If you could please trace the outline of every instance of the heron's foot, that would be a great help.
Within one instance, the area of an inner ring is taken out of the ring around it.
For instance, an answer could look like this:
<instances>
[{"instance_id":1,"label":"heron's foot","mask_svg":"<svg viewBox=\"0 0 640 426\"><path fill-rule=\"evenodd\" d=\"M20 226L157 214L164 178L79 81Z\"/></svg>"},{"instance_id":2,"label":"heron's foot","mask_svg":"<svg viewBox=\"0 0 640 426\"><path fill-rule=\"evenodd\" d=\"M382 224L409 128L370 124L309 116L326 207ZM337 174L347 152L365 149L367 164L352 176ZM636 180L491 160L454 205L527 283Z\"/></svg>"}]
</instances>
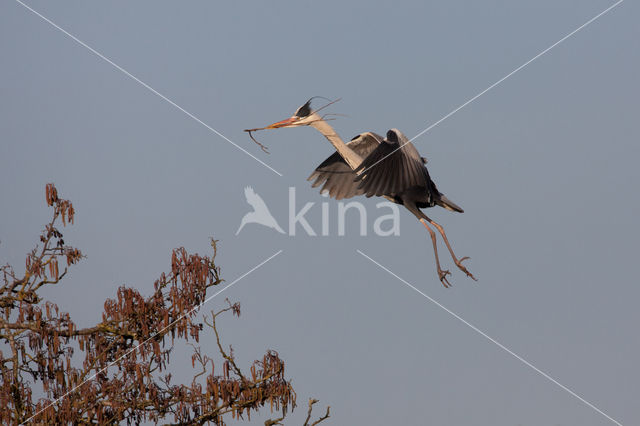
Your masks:
<instances>
[{"instance_id":1,"label":"heron's foot","mask_svg":"<svg viewBox=\"0 0 640 426\"><path fill-rule=\"evenodd\" d=\"M453 285L448 281L447 276L447 275L451 275L450 271L448 270L443 270L438 267L438 271L439 279L445 288L449 288Z\"/></svg>"},{"instance_id":2,"label":"heron's foot","mask_svg":"<svg viewBox=\"0 0 640 426\"><path fill-rule=\"evenodd\" d=\"M462 271L469 277L471 278L475 281L477 281L477 279L473 276L474 275L467 270L467 269L462 263L464 260L471 259L467 256L455 261L456 266Z\"/></svg>"}]
</instances>

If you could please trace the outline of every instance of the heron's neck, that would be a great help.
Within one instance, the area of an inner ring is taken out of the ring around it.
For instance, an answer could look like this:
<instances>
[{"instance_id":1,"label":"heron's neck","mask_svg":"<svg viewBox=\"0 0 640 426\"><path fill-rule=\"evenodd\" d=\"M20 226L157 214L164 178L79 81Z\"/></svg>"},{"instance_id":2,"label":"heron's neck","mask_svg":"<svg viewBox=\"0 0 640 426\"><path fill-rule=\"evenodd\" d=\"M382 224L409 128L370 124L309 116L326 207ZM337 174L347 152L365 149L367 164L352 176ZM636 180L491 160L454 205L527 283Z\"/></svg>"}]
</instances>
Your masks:
<instances>
[{"instance_id":1,"label":"heron's neck","mask_svg":"<svg viewBox=\"0 0 640 426\"><path fill-rule=\"evenodd\" d=\"M323 134L328 141L334 146L337 151L347 163L352 170L354 170L363 162L363 158L345 144L341 138L329 124L318 115L316 119L312 121L310 125Z\"/></svg>"}]
</instances>

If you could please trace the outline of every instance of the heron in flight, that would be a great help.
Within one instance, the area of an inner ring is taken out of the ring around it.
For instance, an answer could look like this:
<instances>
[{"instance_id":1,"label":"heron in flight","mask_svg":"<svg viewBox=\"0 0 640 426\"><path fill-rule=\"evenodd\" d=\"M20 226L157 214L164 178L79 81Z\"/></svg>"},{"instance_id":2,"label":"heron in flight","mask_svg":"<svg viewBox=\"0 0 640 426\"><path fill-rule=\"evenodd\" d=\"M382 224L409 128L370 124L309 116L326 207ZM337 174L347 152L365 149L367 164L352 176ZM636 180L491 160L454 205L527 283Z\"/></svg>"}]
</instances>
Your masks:
<instances>
[{"instance_id":1,"label":"heron in flight","mask_svg":"<svg viewBox=\"0 0 640 426\"><path fill-rule=\"evenodd\" d=\"M337 199L350 198L357 195L374 196L381 196L392 202L403 205L423 224L430 234L433 246L439 279L446 288L451 285L447 278L451 271L441 269L437 250L436 235L431 226L435 227L442 237L455 265L469 277L476 280L462 263L469 257L457 258L449 242L443 227L424 214L420 209L439 206L451 211L462 213L463 209L442 194L431 179L426 167L426 159L421 157L414 146L400 130L394 129L389 130L384 138L372 132L364 132L345 144L335 131L319 113L311 108L312 98L299 108L290 118L271 124L263 129L273 129L289 127L311 126L324 135L337 151L318 166L307 180L313 181L312 188L322 185L321 192L327 191L331 197Z\"/></svg>"}]
</instances>

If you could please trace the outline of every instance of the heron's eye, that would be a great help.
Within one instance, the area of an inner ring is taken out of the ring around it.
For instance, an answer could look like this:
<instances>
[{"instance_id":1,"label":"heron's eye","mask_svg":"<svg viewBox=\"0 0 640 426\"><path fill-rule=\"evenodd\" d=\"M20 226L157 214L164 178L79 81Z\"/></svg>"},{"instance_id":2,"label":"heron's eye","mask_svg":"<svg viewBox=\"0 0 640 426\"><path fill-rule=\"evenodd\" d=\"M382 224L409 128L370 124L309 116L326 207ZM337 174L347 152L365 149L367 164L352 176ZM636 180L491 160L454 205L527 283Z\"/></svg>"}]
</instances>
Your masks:
<instances>
[{"instance_id":1,"label":"heron's eye","mask_svg":"<svg viewBox=\"0 0 640 426\"><path fill-rule=\"evenodd\" d=\"M394 130L389 130L386 136L388 141L393 143L397 143L398 141L398 137Z\"/></svg>"},{"instance_id":2,"label":"heron's eye","mask_svg":"<svg viewBox=\"0 0 640 426\"><path fill-rule=\"evenodd\" d=\"M311 100L309 100L302 106L296 111L294 115L297 117L303 118L308 116L311 114L311 110L310 105Z\"/></svg>"}]
</instances>

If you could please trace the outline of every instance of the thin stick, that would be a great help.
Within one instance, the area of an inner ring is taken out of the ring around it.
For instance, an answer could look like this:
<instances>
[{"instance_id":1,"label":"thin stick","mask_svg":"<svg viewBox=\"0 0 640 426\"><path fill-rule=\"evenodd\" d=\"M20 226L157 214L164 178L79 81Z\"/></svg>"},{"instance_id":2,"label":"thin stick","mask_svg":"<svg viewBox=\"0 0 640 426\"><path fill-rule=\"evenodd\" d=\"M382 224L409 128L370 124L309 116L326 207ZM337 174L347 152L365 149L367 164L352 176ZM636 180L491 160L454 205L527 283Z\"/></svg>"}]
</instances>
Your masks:
<instances>
[{"instance_id":1,"label":"thin stick","mask_svg":"<svg viewBox=\"0 0 640 426\"><path fill-rule=\"evenodd\" d=\"M267 147L266 146L262 144L253 137L252 132L259 130L261 130L264 128L256 128L254 129L245 129L244 131L248 133L250 137L265 153L270 154Z\"/></svg>"}]
</instances>

